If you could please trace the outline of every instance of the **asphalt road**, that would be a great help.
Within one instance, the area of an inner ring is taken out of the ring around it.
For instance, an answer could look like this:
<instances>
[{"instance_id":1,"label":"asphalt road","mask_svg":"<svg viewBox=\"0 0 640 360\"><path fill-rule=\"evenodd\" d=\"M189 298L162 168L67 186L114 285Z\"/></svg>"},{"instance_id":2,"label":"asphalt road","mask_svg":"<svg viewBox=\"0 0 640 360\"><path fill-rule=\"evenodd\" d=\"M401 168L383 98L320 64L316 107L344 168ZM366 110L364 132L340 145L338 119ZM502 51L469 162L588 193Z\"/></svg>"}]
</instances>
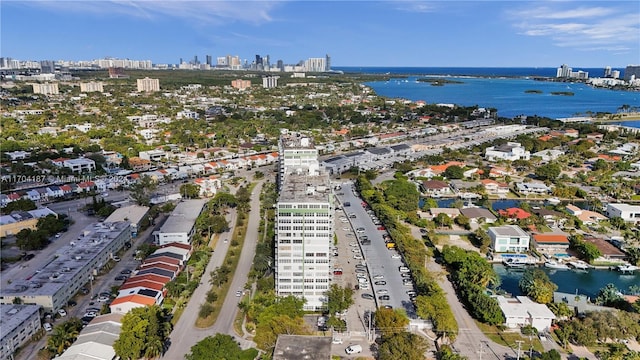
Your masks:
<instances>
[{"instance_id":1,"label":"asphalt road","mask_svg":"<svg viewBox=\"0 0 640 360\"><path fill-rule=\"evenodd\" d=\"M338 195L342 204L349 202L351 206L343 206L346 216L351 213L355 214L357 218L348 218L354 230L360 227L365 228L365 234L372 242L368 245L360 245L361 250L364 257L364 263L367 265L369 273L372 277L376 275L382 275L386 285L375 285L376 279L370 279L370 283L378 306L390 305L394 308L402 308L406 310L407 314L410 318L415 318L415 309L406 292L413 289L413 287L404 286L402 280L399 270L399 267L404 265L401 259L395 259L391 257L398 252L387 249L386 245L382 237L383 231L377 229L379 225L375 225L369 215L361 204L363 200L352 193L354 188L352 184L344 184L339 192L345 193L342 195ZM387 294L391 298L388 300L380 300L379 297Z\"/></svg>"},{"instance_id":2,"label":"asphalt road","mask_svg":"<svg viewBox=\"0 0 640 360\"><path fill-rule=\"evenodd\" d=\"M205 329L196 328L195 323L197 319L199 309L210 287L210 272L222 265L230 244L219 241L202 278L201 284L196 289L170 336L171 345L163 358L172 359L183 359L185 354L189 353L192 346L208 336L213 336L217 333L223 333L236 337L243 349L256 346L253 342L241 338L234 331L233 323L238 309L237 305L240 299L236 294L236 290L242 289L247 282L255 253L258 234L257 225L260 221L260 194L263 182L259 182L253 190L251 198L251 211L249 215L249 223L240 259L232 280L229 292L224 300L216 322L212 327ZM230 224L235 225L236 217L235 209L226 217ZM234 233L231 227L229 234Z\"/></svg>"}]
</instances>

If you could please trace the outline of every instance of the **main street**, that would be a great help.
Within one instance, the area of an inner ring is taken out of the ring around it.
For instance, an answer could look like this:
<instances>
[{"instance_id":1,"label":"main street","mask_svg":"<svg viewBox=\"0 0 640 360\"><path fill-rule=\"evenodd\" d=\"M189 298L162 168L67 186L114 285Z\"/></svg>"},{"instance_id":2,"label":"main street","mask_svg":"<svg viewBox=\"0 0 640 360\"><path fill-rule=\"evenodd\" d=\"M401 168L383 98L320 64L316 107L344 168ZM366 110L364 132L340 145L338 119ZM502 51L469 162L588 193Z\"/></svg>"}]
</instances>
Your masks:
<instances>
[{"instance_id":1,"label":"main street","mask_svg":"<svg viewBox=\"0 0 640 360\"><path fill-rule=\"evenodd\" d=\"M247 281L249 272L253 263L258 235L258 226L260 219L260 195L262 188L263 180L254 187L251 197L251 209L248 220L248 226L243 247L236 271L234 273L229 292L223 302L216 323L210 328L202 329L195 327L199 309L210 287L210 272L223 264L230 242L219 241L202 278L201 282L194 292L183 313L174 328L170 336L171 345L163 357L169 359L183 359L185 354L189 353L192 346L206 337L221 333L228 334L237 338L243 348L255 347L252 342L238 337L234 330L233 324L238 310L237 306L240 298L235 296L235 291L243 288ZM229 232L233 233L236 219L236 213L234 209L226 218L232 226ZM222 299L218 299L218 304Z\"/></svg>"}]
</instances>

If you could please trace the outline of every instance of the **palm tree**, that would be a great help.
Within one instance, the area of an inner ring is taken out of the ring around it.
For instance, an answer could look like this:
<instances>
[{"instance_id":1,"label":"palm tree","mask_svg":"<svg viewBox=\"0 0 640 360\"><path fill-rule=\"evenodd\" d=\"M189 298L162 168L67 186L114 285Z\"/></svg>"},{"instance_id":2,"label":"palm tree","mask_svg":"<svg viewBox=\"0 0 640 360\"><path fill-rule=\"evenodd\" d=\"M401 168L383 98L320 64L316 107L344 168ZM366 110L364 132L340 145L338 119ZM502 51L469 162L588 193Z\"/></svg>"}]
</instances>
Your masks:
<instances>
[{"instance_id":1,"label":"palm tree","mask_svg":"<svg viewBox=\"0 0 640 360\"><path fill-rule=\"evenodd\" d=\"M68 321L54 327L53 331L47 342L47 346L50 350L56 354L60 354L67 348L72 345L75 340L79 334L79 329L75 321Z\"/></svg>"}]
</instances>

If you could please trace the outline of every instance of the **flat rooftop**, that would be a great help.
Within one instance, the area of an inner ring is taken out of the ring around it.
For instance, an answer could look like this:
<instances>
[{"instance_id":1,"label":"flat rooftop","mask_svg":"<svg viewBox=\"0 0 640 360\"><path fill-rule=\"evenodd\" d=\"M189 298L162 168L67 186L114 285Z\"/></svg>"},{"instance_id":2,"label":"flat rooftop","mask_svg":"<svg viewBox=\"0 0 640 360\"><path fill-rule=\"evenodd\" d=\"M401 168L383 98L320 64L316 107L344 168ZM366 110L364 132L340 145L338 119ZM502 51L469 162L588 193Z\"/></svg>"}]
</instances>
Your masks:
<instances>
[{"instance_id":1,"label":"flat rooftop","mask_svg":"<svg viewBox=\"0 0 640 360\"><path fill-rule=\"evenodd\" d=\"M136 205L131 205L116 209L105 221L108 222L127 221L132 224L139 224L143 218L149 211L149 207Z\"/></svg>"},{"instance_id":2,"label":"flat rooftop","mask_svg":"<svg viewBox=\"0 0 640 360\"><path fill-rule=\"evenodd\" d=\"M301 359L310 360L324 360L331 359L331 346L332 338L324 336L283 335L279 335L275 347L273 355L273 360L297 360Z\"/></svg>"},{"instance_id":3,"label":"flat rooftop","mask_svg":"<svg viewBox=\"0 0 640 360\"><path fill-rule=\"evenodd\" d=\"M0 290L0 296L53 296L81 271L87 271L83 268L106 248L112 241L120 236L125 230L130 237L130 226L128 222L116 222L112 223L100 222L91 224L80 233L77 239L60 248L51 260L42 269L31 269L22 273L22 278L12 279L11 285L3 286Z\"/></svg>"},{"instance_id":4,"label":"flat rooftop","mask_svg":"<svg viewBox=\"0 0 640 360\"><path fill-rule=\"evenodd\" d=\"M281 144L284 149L315 149L315 145L312 138L302 134L294 132L290 133L282 134L280 138Z\"/></svg>"},{"instance_id":5,"label":"flat rooftop","mask_svg":"<svg viewBox=\"0 0 640 360\"><path fill-rule=\"evenodd\" d=\"M329 176L325 174L317 175L301 175L293 173L287 176L282 186L278 202L329 202L330 188L330 181Z\"/></svg>"},{"instance_id":6,"label":"flat rooftop","mask_svg":"<svg viewBox=\"0 0 640 360\"><path fill-rule=\"evenodd\" d=\"M159 232L162 233L186 233L190 232L197 218L200 214L204 206L209 201L206 199L195 199L191 200L184 200L179 203L178 204L161 228Z\"/></svg>"},{"instance_id":7,"label":"flat rooftop","mask_svg":"<svg viewBox=\"0 0 640 360\"><path fill-rule=\"evenodd\" d=\"M39 315L40 305L28 305L6 304L2 304L0 307L0 328L2 328L2 341L4 337L9 334L21 324L26 322L34 313Z\"/></svg>"},{"instance_id":8,"label":"flat rooftop","mask_svg":"<svg viewBox=\"0 0 640 360\"><path fill-rule=\"evenodd\" d=\"M500 236L514 236L518 237L523 236L528 236L528 234L518 226L516 225L503 225L505 226L491 227L488 229L492 231L497 235Z\"/></svg>"}]
</instances>

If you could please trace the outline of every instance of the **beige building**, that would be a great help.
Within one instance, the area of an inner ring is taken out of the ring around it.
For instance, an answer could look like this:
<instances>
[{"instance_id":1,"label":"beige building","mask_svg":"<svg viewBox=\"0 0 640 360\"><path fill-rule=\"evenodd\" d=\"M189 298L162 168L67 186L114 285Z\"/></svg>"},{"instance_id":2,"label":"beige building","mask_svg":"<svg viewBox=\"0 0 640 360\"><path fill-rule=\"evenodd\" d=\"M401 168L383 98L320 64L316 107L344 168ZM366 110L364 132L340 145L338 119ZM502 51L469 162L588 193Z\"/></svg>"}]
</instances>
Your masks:
<instances>
[{"instance_id":1,"label":"beige building","mask_svg":"<svg viewBox=\"0 0 640 360\"><path fill-rule=\"evenodd\" d=\"M59 94L59 88L57 83L43 83L45 84L34 83L33 85L32 83L34 95L35 94L51 95L55 95Z\"/></svg>"},{"instance_id":2,"label":"beige building","mask_svg":"<svg viewBox=\"0 0 640 360\"><path fill-rule=\"evenodd\" d=\"M40 312L40 306L32 305L4 304L0 306L0 328L2 329L0 337L0 359L3 360L13 359L14 352L21 346L29 341L41 329Z\"/></svg>"},{"instance_id":3,"label":"beige building","mask_svg":"<svg viewBox=\"0 0 640 360\"><path fill-rule=\"evenodd\" d=\"M250 80L236 79L237 80L232 80L231 84L233 88L235 88L240 90L244 90L250 87L251 86L251 82Z\"/></svg>"},{"instance_id":4,"label":"beige building","mask_svg":"<svg viewBox=\"0 0 640 360\"><path fill-rule=\"evenodd\" d=\"M81 92L102 92L104 91L102 82L90 82L86 83L82 83L80 84L80 88Z\"/></svg>"},{"instance_id":5,"label":"beige building","mask_svg":"<svg viewBox=\"0 0 640 360\"><path fill-rule=\"evenodd\" d=\"M36 230L38 220L43 217L50 215L57 217L57 214L48 208L43 208L27 211L19 211L6 215L0 216L0 236L4 237L17 234L19 232L24 229Z\"/></svg>"},{"instance_id":6,"label":"beige building","mask_svg":"<svg viewBox=\"0 0 640 360\"><path fill-rule=\"evenodd\" d=\"M137 88L138 92L151 92L158 91L160 90L159 83L159 79L153 79L146 77L142 79L137 79Z\"/></svg>"}]
</instances>

